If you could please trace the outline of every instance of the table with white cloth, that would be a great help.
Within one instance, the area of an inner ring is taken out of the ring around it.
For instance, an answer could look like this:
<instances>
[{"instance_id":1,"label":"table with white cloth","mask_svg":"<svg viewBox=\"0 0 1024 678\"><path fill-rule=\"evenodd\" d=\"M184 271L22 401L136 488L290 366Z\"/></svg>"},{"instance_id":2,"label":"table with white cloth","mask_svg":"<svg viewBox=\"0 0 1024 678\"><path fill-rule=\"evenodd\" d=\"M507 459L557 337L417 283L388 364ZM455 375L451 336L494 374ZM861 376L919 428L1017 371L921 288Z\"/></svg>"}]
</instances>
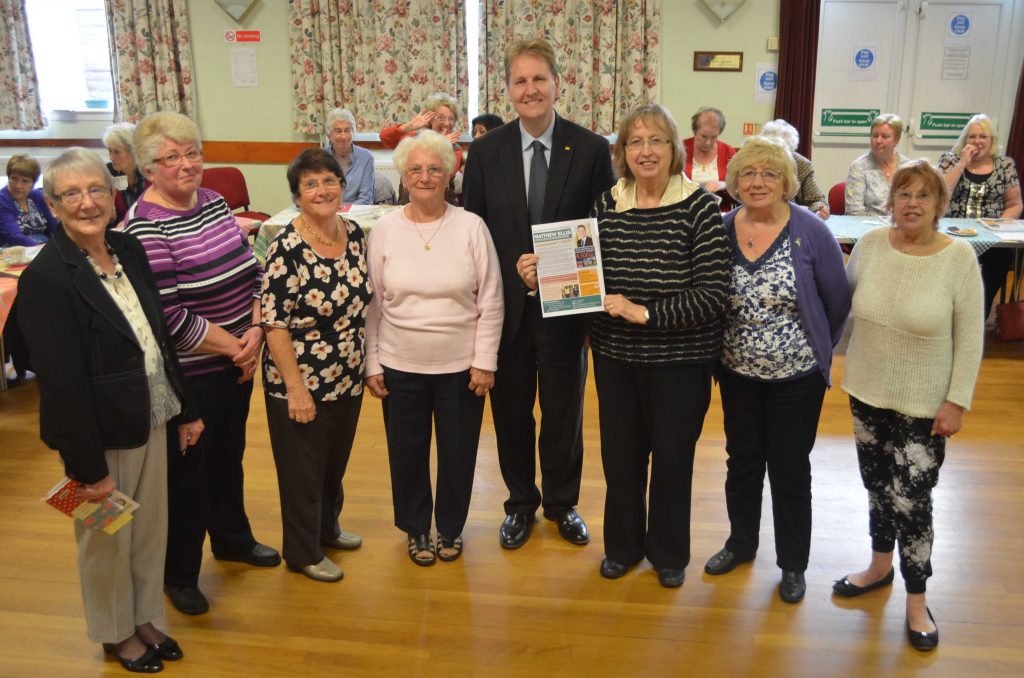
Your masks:
<instances>
[{"instance_id":1,"label":"table with white cloth","mask_svg":"<svg viewBox=\"0 0 1024 678\"><path fill-rule=\"evenodd\" d=\"M261 264L265 263L266 251L270 243L280 230L298 216L299 212L298 208L294 206L289 206L266 220L260 225L253 248L253 252ZM357 223L367 235L381 217L399 207L394 205L343 205L338 214L343 217Z\"/></svg>"},{"instance_id":2,"label":"table with white cloth","mask_svg":"<svg viewBox=\"0 0 1024 678\"><path fill-rule=\"evenodd\" d=\"M939 228L941 232L956 236L955 232L950 232L950 227L961 229L974 229L977 235L965 237L959 235L970 244L979 256L989 249L995 247L1004 247L1015 248L1017 257L1024 246L1024 231L1009 233L996 233L988 229L975 219L944 218L940 220ZM872 216L858 216L838 215L829 217L825 223L838 241L843 244L854 244L866 233L882 226L887 226L891 223L888 217Z\"/></svg>"}]
</instances>

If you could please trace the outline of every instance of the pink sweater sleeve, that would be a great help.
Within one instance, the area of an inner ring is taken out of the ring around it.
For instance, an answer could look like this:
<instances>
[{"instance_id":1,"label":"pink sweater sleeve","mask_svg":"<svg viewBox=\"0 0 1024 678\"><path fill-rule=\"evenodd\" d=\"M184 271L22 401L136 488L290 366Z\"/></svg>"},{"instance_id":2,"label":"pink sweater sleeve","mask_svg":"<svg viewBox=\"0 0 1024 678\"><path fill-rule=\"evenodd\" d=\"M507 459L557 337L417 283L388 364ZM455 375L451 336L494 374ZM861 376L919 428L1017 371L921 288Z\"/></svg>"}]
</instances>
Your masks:
<instances>
[{"instance_id":1,"label":"pink sweater sleeve","mask_svg":"<svg viewBox=\"0 0 1024 678\"><path fill-rule=\"evenodd\" d=\"M381 229L379 226L371 230L367 242L367 261L369 278L373 289L373 293L367 314L365 330L364 378L384 373L379 358L379 330L382 317L382 301L384 292L382 280L384 241L386 237L385 229Z\"/></svg>"},{"instance_id":2,"label":"pink sweater sleeve","mask_svg":"<svg viewBox=\"0 0 1024 678\"><path fill-rule=\"evenodd\" d=\"M499 261L490 235L483 221L479 219L473 243L479 285L477 296L478 319L476 329L474 356L472 362L472 366L482 370L497 371L497 357L504 317L503 292Z\"/></svg>"}]
</instances>

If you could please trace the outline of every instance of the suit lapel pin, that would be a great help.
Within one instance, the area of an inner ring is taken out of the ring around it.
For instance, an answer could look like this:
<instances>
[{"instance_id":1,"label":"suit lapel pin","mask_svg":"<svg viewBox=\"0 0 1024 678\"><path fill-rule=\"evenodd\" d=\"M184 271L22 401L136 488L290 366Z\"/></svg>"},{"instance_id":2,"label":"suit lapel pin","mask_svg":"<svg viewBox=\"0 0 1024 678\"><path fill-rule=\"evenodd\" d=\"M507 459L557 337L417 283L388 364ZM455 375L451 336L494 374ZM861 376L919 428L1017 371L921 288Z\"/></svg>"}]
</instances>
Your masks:
<instances>
[{"instance_id":1,"label":"suit lapel pin","mask_svg":"<svg viewBox=\"0 0 1024 678\"><path fill-rule=\"evenodd\" d=\"M569 146L565 146L564 149L566 151L571 151L571 147Z\"/></svg>"},{"instance_id":2,"label":"suit lapel pin","mask_svg":"<svg viewBox=\"0 0 1024 678\"><path fill-rule=\"evenodd\" d=\"M802 245L801 238L799 237L798 236L795 240L796 244L798 247Z\"/></svg>"}]
</instances>

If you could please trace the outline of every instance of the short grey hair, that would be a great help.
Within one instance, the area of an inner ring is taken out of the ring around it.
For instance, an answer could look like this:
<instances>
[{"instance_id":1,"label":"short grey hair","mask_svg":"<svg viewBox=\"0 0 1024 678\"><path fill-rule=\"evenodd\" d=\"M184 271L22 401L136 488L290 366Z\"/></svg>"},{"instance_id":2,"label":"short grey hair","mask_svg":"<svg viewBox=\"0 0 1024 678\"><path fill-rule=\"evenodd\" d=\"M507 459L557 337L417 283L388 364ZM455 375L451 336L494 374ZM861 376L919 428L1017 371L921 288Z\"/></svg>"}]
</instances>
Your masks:
<instances>
[{"instance_id":1,"label":"short grey hair","mask_svg":"<svg viewBox=\"0 0 1024 678\"><path fill-rule=\"evenodd\" d=\"M695 134L699 125L700 119L705 113L713 113L717 119L719 126L719 133L724 131L726 124L726 120L723 112L718 108L707 106L703 106L698 108L691 118L691 129Z\"/></svg>"},{"instance_id":2,"label":"short grey hair","mask_svg":"<svg viewBox=\"0 0 1024 678\"><path fill-rule=\"evenodd\" d=\"M113 178L109 172L104 161L93 151L80 147L71 147L51 162L43 173L43 187L46 197L53 203L59 202L59 197L56 192L56 183L64 175L68 173L78 173L91 176L103 182L109 189L114 190Z\"/></svg>"},{"instance_id":3,"label":"short grey hair","mask_svg":"<svg viewBox=\"0 0 1024 678\"><path fill-rule=\"evenodd\" d=\"M459 105L457 100L450 95L442 92L439 92L429 96L425 101L423 108L424 111L428 111L436 112L438 108L442 106L447 107L452 110L453 116L457 122L459 118Z\"/></svg>"},{"instance_id":4,"label":"short grey hair","mask_svg":"<svg viewBox=\"0 0 1024 678\"><path fill-rule=\"evenodd\" d=\"M777 119L764 124L761 131L761 135L770 137L774 137L782 140L791 151L796 151L799 145L799 133L794 126L783 119Z\"/></svg>"},{"instance_id":5,"label":"short grey hair","mask_svg":"<svg viewBox=\"0 0 1024 678\"><path fill-rule=\"evenodd\" d=\"M407 168L408 156L415 150L436 156L441 162L447 174L451 175L454 171L455 163L455 155L450 141L444 136L432 130L422 130L416 136L404 138L396 148L393 155L393 162L396 168L400 173L404 174Z\"/></svg>"},{"instance_id":6,"label":"short grey hair","mask_svg":"<svg viewBox=\"0 0 1024 678\"><path fill-rule=\"evenodd\" d=\"M134 154L140 167L145 170L152 170L159 152L160 147L167 139L180 144L192 144L199 150L203 149L198 126L188 116L175 112L158 112L149 115L142 119L135 128L133 139Z\"/></svg>"},{"instance_id":7,"label":"short grey hair","mask_svg":"<svg viewBox=\"0 0 1024 678\"><path fill-rule=\"evenodd\" d=\"M123 122L110 125L104 132L102 138L105 147L109 148L114 148L132 153L133 151L133 135L136 126L133 123Z\"/></svg>"},{"instance_id":8,"label":"short grey hair","mask_svg":"<svg viewBox=\"0 0 1024 678\"><path fill-rule=\"evenodd\" d=\"M357 125L356 120L352 112L344 108L333 108L327 115L325 121L325 131L329 134L335 121L346 120L352 125L353 134L357 131Z\"/></svg>"}]
</instances>

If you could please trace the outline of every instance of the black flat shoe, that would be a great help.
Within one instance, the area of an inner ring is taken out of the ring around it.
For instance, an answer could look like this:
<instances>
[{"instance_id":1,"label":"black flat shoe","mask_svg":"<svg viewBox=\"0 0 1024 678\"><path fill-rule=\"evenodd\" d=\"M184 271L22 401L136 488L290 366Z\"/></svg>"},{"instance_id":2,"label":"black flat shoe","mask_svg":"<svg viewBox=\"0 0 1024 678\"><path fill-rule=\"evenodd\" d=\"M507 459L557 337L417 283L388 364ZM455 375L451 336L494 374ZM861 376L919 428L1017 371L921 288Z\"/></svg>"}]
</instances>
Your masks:
<instances>
[{"instance_id":1,"label":"black flat shoe","mask_svg":"<svg viewBox=\"0 0 1024 678\"><path fill-rule=\"evenodd\" d=\"M104 643L103 648L106 653L114 656L127 671L139 673L156 673L162 671L164 667L162 660L153 649L148 648L144 654L136 659L127 659L117 654L116 648L115 644Z\"/></svg>"},{"instance_id":2,"label":"black flat shoe","mask_svg":"<svg viewBox=\"0 0 1024 678\"><path fill-rule=\"evenodd\" d=\"M209 602L199 589L195 587L181 587L165 586L164 591L176 609L185 614L192 615L199 615L209 611Z\"/></svg>"},{"instance_id":3,"label":"black flat shoe","mask_svg":"<svg viewBox=\"0 0 1024 678\"><path fill-rule=\"evenodd\" d=\"M499 530L499 542L502 547L508 549L518 549L528 540L533 524L536 519L534 513L513 513L506 516Z\"/></svg>"},{"instance_id":4,"label":"black flat shoe","mask_svg":"<svg viewBox=\"0 0 1024 678\"><path fill-rule=\"evenodd\" d=\"M914 631L910 626L909 619L906 622L906 630L909 642L916 649L920 651L930 651L936 648L939 642L939 633L938 628L930 609L926 608L929 617L937 629L933 632Z\"/></svg>"},{"instance_id":5,"label":"black flat shoe","mask_svg":"<svg viewBox=\"0 0 1024 678\"><path fill-rule=\"evenodd\" d=\"M894 580L894 568L891 568L888 574L880 580L862 587L852 584L849 580L848 576L836 581L833 586L833 592L838 595L844 597L855 597L892 584Z\"/></svg>"},{"instance_id":6,"label":"black flat shoe","mask_svg":"<svg viewBox=\"0 0 1024 678\"><path fill-rule=\"evenodd\" d=\"M163 661L176 661L183 658L183 652L179 645L174 639L169 636L165 636L164 640L156 643L146 643L146 645L158 655Z\"/></svg>"},{"instance_id":7,"label":"black flat shoe","mask_svg":"<svg viewBox=\"0 0 1024 678\"><path fill-rule=\"evenodd\" d=\"M245 563L255 567L274 567L280 564L281 557L277 550L257 542L249 552L242 554L214 554L215 559L222 561L239 562Z\"/></svg>"},{"instance_id":8,"label":"black flat shoe","mask_svg":"<svg viewBox=\"0 0 1024 678\"><path fill-rule=\"evenodd\" d=\"M581 546L589 543L590 539L588 528L575 509L569 509L559 512L552 517L545 515L547 519L555 521L557 524L559 532L563 539L572 544Z\"/></svg>"},{"instance_id":9,"label":"black flat shoe","mask_svg":"<svg viewBox=\"0 0 1024 678\"><path fill-rule=\"evenodd\" d=\"M601 576L608 579L618 579L625 575L631 567L606 558L601 563L599 571Z\"/></svg>"},{"instance_id":10,"label":"black flat shoe","mask_svg":"<svg viewBox=\"0 0 1024 678\"><path fill-rule=\"evenodd\" d=\"M703 570L708 574L716 576L726 574L736 568L739 564L753 560L753 557L741 557L726 548L723 548L708 560Z\"/></svg>"},{"instance_id":11,"label":"black flat shoe","mask_svg":"<svg viewBox=\"0 0 1024 678\"><path fill-rule=\"evenodd\" d=\"M785 602L791 604L795 604L800 602L804 598L806 590L806 585L804 573L798 572L784 571L781 582L779 586L779 594L781 599Z\"/></svg>"},{"instance_id":12,"label":"black flat shoe","mask_svg":"<svg viewBox=\"0 0 1024 678\"><path fill-rule=\"evenodd\" d=\"M683 585L685 578L685 569L658 568L657 571L659 582L663 587L670 588L677 588Z\"/></svg>"}]
</instances>

